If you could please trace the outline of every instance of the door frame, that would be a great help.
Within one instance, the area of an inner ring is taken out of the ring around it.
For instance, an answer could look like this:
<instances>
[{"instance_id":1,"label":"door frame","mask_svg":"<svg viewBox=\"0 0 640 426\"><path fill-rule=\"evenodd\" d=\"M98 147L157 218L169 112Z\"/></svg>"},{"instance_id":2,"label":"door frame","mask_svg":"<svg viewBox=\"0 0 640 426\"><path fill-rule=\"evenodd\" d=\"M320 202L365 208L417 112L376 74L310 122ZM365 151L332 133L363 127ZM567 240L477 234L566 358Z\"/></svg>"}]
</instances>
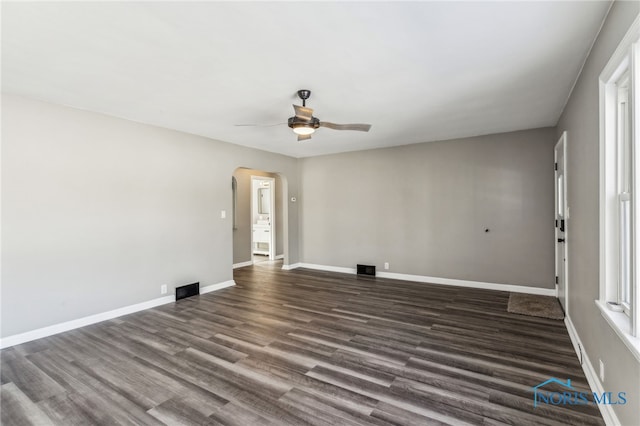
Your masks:
<instances>
[{"instance_id":1,"label":"door frame","mask_svg":"<svg viewBox=\"0 0 640 426\"><path fill-rule=\"evenodd\" d=\"M568 193L567 176L568 172L567 165L567 131L563 131L562 135L554 146L554 220L557 216L558 208L558 196L557 181L558 175L556 166L558 158L557 157L558 145L562 144L563 172L563 208L564 212L563 216L565 220L564 243L559 243L558 240L559 225L554 227L554 232L555 276L559 277L558 270L558 251L561 244L564 251L564 257L565 261L563 270L564 274L564 293L563 295L565 315L568 315L569 307L569 266L568 248L569 244L568 231L569 210L567 201L568 199ZM558 284L556 282L556 297L560 297Z\"/></svg>"}]
</instances>

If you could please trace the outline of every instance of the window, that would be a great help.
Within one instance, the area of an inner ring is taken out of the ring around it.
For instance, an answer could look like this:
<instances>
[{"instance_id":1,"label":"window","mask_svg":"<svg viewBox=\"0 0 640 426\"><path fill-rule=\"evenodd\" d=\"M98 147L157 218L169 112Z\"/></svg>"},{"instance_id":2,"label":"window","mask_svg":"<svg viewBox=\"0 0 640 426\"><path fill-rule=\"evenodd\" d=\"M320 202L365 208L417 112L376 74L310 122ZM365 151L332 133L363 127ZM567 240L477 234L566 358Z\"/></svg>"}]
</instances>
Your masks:
<instances>
[{"instance_id":1,"label":"window","mask_svg":"<svg viewBox=\"0 0 640 426\"><path fill-rule=\"evenodd\" d=\"M640 267L640 215L640 203L635 190L640 187L640 139L638 134L640 129L639 111L636 105L640 105L640 18L636 20L600 75L600 296L597 303L606 319L636 357L640 359L639 317L640 305L639 293Z\"/></svg>"}]
</instances>

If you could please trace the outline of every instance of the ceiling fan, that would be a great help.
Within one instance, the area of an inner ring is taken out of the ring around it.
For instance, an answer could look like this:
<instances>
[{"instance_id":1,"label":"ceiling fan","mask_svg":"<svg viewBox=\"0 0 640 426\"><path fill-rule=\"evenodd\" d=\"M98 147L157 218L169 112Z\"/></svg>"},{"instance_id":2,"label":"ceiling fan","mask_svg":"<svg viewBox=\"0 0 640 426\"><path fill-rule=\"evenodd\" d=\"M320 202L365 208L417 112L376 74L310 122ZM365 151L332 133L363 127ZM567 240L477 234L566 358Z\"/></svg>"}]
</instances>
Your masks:
<instances>
[{"instance_id":1,"label":"ceiling fan","mask_svg":"<svg viewBox=\"0 0 640 426\"><path fill-rule=\"evenodd\" d=\"M368 132L371 128L371 124L339 124L323 121L313 116L313 109L306 107L306 100L310 98L311 90L302 89L297 92L303 104L302 106L294 105L295 115L289 118L287 124L298 136L298 141L310 139L315 130L320 127L325 127L337 130L351 130Z\"/></svg>"},{"instance_id":2,"label":"ceiling fan","mask_svg":"<svg viewBox=\"0 0 640 426\"><path fill-rule=\"evenodd\" d=\"M306 100L310 98L311 90L302 89L297 91L298 96L302 101L302 106L294 105L295 116L289 118L287 124L297 135L299 141L311 139L311 135L320 127L325 127L336 130L349 130L369 132L371 124L338 124L319 120L318 118L313 116L313 109L306 107Z\"/></svg>"}]
</instances>

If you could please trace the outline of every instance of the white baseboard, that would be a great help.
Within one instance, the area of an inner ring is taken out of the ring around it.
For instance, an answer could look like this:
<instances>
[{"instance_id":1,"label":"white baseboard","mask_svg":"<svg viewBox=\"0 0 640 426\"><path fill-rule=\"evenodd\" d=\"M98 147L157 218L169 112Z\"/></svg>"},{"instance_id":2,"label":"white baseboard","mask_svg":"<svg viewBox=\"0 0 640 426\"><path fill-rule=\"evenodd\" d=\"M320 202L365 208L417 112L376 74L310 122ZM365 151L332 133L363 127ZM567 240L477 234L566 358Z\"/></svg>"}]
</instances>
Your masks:
<instances>
[{"instance_id":1,"label":"white baseboard","mask_svg":"<svg viewBox=\"0 0 640 426\"><path fill-rule=\"evenodd\" d=\"M248 266L252 266L254 263L251 259L250 261L242 262L234 264L233 265L233 269L241 268L244 267ZM277 260L284 259L284 254L281 254L274 257L274 260Z\"/></svg>"},{"instance_id":2,"label":"white baseboard","mask_svg":"<svg viewBox=\"0 0 640 426\"><path fill-rule=\"evenodd\" d=\"M148 309L173 302L175 302L175 294L171 294L166 296L112 310L65 322L10 336L0 339L0 349L6 348L31 341L82 327L136 312ZM201 294L210 292L235 285L235 281L231 280L220 283L207 286L200 289Z\"/></svg>"},{"instance_id":3,"label":"white baseboard","mask_svg":"<svg viewBox=\"0 0 640 426\"><path fill-rule=\"evenodd\" d=\"M341 267L325 265L314 264L306 263L297 263L298 267L317 270L334 272L350 274L356 274L357 271L356 268Z\"/></svg>"},{"instance_id":4,"label":"white baseboard","mask_svg":"<svg viewBox=\"0 0 640 426\"><path fill-rule=\"evenodd\" d=\"M582 360L582 367L591 390L601 395L605 392L605 390L587 354L576 330L569 316L566 316L564 320L569 336L579 360ZM606 425L612 426L621 424L616 415L612 405L608 404L597 404L602 415Z\"/></svg>"},{"instance_id":5,"label":"white baseboard","mask_svg":"<svg viewBox=\"0 0 640 426\"><path fill-rule=\"evenodd\" d=\"M464 280L434 277L386 272L376 272L377 277L417 282L446 285L473 288L524 293L549 296L556 296L556 289L547 289L535 287L506 284L480 282ZM296 267L350 274L356 274L356 268L339 267L304 263L298 263Z\"/></svg>"},{"instance_id":6,"label":"white baseboard","mask_svg":"<svg viewBox=\"0 0 640 426\"><path fill-rule=\"evenodd\" d=\"M444 278L424 276L404 274L384 272L376 272L377 277L436 284L473 288L482 289L504 291L550 296L556 296L556 289L548 289L526 286L521 286L509 284L492 283L464 280Z\"/></svg>"},{"instance_id":7,"label":"white baseboard","mask_svg":"<svg viewBox=\"0 0 640 426\"><path fill-rule=\"evenodd\" d=\"M286 270L290 270L295 269L301 267L301 263L294 263L296 264L287 265L283 265L281 269Z\"/></svg>"},{"instance_id":8,"label":"white baseboard","mask_svg":"<svg viewBox=\"0 0 640 426\"><path fill-rule=\"evenodd\" d=\"M219 290L233 286L237 285L236 284L234 280L229 280L224 282L211 285L200 288L200 294L203 294Z\"/></svg>"}]
</instances>

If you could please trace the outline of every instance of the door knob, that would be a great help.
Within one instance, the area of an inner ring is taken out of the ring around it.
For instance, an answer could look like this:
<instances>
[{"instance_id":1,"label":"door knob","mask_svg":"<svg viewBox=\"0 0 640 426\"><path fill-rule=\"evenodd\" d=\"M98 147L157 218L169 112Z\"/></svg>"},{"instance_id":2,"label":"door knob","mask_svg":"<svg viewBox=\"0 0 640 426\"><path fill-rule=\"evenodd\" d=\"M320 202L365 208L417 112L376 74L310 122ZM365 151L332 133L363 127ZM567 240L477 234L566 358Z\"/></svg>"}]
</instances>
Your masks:
<instances>
[{"instance_id":1,"label":"door knob","mask_svg":"<svg viewBox=\"0 0 640 426\"><path fill-rule=\"evenodd\" d=\"M559 243L564 243L565 241L565 239L563 238L558 238L557 241Z\"/></svg>"}]
</instances>

